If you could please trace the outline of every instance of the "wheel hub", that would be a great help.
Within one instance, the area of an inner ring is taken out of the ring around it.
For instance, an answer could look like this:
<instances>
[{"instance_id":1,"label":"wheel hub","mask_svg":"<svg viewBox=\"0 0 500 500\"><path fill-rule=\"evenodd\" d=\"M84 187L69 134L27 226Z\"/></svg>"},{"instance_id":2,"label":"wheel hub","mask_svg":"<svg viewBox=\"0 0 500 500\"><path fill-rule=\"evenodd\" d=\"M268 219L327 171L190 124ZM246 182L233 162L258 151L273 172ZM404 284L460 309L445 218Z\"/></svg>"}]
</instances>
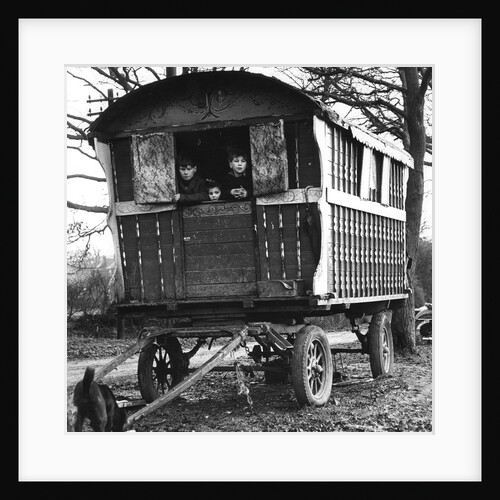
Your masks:
<instances>
[{"instance_id":1,"label":"wheel hub","mask_svg":"<svg viewBox=\"0 0 500 500\"><path fill-rule=\"evenodd\" d=\"M160 360L157 365L155 369L155 371L157 378L160 382L165 382L167 378L168 374L168 369L167 364L164 360Z\"/></svg>"}]
</instances>

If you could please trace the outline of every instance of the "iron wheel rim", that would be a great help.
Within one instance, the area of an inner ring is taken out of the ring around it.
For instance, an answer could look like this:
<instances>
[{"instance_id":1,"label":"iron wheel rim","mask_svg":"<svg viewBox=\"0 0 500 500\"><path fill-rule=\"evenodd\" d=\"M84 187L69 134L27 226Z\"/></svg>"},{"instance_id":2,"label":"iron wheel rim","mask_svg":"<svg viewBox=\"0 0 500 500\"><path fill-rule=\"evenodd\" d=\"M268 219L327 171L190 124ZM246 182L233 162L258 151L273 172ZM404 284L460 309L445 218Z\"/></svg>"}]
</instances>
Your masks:
<instances>
[{"instance_id":1,"label":"iron wheel rim","mask_svg":"<svg viewBox=\"0 0 500 500\"><path fill-rule=\"evenodd\" d=\"M307 359L306 372L308 384L312 395L315 397L319 397L323 392L325 388L326 375L327 371L326 362L327 364L326 354L322 343L318 340L313 340L308 348L307 355Z\"/></svg>"}]
</instances>

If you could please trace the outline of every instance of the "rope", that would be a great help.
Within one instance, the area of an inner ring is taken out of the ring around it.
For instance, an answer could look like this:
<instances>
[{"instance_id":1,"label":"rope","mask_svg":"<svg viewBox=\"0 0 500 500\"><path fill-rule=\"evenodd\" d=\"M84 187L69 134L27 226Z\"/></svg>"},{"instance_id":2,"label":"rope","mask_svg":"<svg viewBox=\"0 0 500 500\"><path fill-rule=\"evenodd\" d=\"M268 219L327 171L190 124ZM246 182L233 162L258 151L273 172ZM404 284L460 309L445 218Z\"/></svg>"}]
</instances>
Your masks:
<instances>
[{"instance_id":1,"label":"rope","mask_svg":"<svg viewBox=\"0 0 500 500\"><path fill-rule=\"evenodd\" d=\"M249 394L248 379L245 375L240 367L241 363L239 361L235 361L234 365L236 374L238 394L241 395L245 395L248 403L253 412L253 402Z\"/></svg>"}]
</instances>

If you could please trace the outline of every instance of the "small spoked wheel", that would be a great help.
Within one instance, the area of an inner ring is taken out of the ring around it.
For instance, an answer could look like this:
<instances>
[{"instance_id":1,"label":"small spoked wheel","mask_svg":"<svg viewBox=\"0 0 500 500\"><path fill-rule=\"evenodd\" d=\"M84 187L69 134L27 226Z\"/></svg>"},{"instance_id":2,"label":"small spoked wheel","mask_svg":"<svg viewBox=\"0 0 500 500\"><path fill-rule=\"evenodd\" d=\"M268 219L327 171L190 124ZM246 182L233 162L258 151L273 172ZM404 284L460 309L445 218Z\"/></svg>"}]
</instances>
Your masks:
<instances>
[{"instance_id":1,"label":"small spoked wheel","mask_svg":"<svg viewBox=\"0 0 500 500\"><path fill-rule=\"evenodd\" d=\"M143 399L148 403L153 401L167 392L174 386L183 380L184 377L182 348L178 339L172 337L160 338L157 341L150 344L143 349L140 354L138 364L138 380L140 392Z\"/></svg>"},{"instance_id":2,"label":"small spoked wheel","mask_svg":"<svg viewBox=\"0 0 500 500\"><path fill-rule=\"evenodd\" d=\"M432 337L432 321L430 321L425 323L420 326L420 333L422 337Z\"/></svg>"},{"instance_id":3,"label":"small spoked wheel","mask_svg":"<svg viewBox=\"0 0 500 500\"><path fill-rule=\"evenodd\" d=\"M375 378L381 375L389 375L393 373L394 356L394 352L392 331L390 321L386 312L381 312L372 316L368 331L368 346L372 375Z\"/></svg>"},{"instance_id":4,"label":"small spoked wheel","mask_svg":"<svg viewBox=\"0 0 500 500\"><path fill-rule=\"evenodd\" d=\"M294 350L292 360L292 383L298 402L300 406L324 406L328 401L332 392L333 370L331 352L328 339L325 333L320 327L312 325L307 325L298 332L294 344Z\"/></svg>"}]
</instances>

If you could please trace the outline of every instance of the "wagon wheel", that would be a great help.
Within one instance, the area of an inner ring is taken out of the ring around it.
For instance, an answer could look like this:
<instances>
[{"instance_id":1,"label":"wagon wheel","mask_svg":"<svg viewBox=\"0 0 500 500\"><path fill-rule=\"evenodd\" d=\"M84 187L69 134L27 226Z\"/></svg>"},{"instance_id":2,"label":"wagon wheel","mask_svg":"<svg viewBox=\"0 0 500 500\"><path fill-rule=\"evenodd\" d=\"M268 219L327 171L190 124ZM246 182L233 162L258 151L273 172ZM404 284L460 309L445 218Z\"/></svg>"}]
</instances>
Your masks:
<instances>
[{"instance_id":1,"label":"wagon wheel","mask_svg":"<svg viewBox=\"0 0 500 500\"><path fill-rule=\"evenodd\" d=\"M299 405L318 406L324 406L328 401L332 391L333 371L332 358L328 339L325 333L319 326L307 325L298 332L295 340L292 361L292 383Z\"/></svg>"},{"instance_id":2,"label":"wagon wheel","mask_svg":"<svg viewBox=\"0 0 500 500\"><path fill-rule=\"evenodd\" d=\"M183 380L185 375L182 348L178 339L173 337L166 337L148 345L140 353L138 364L138 380L140 392L143 399L148 403L153 401L164 394L174 386Z\"/></svg>"},{"instance_id":3,"label":"wagon wheel","mask_svg":"<svg viewBox=\"0 0 500 500\"><path fill-rule=\"evenodd\" d=\"M421 325L420 329L420 333L422 337L431 337L432 335L432 322L430 321Z\"/></svg>"},{"instance_id":4,"label":"wagon wheel","mask_svg":"<svg viewBox=\"0 0 500 500\"><path fill-rule=\"evenodd\" d=\"M383 375L392 374L394 359L394 351L392 331L390 322L387 313L381 312L372 316L368 331L368 349L372 374L374 378Z\"/></svg>"}]
</instances>

